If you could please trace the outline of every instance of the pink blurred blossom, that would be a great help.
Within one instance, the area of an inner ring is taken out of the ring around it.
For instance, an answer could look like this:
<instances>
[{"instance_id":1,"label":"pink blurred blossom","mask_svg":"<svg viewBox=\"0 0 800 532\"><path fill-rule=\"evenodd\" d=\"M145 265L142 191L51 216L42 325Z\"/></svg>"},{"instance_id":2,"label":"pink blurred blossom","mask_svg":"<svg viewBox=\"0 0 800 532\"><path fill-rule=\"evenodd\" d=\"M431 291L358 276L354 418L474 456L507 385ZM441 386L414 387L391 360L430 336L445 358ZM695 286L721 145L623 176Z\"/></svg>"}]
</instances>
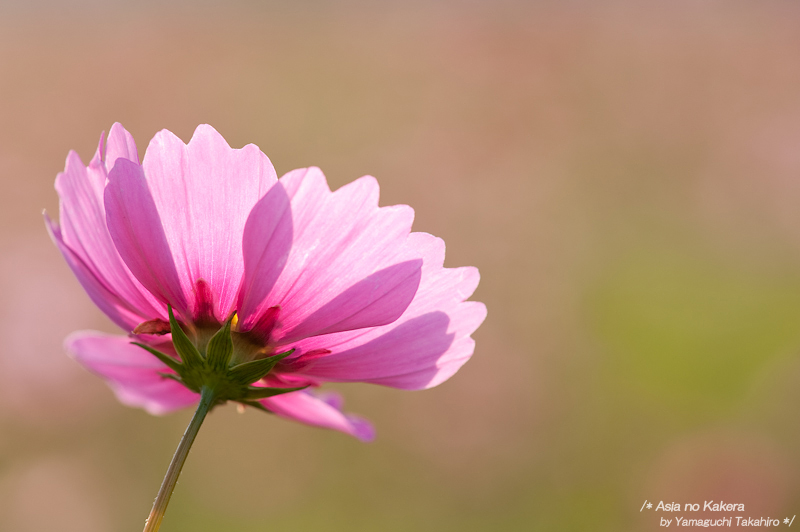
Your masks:
<instances>
[{"instance_id":1,"label":"pink blurred blossom","mask_svg":"<svg viewBox=\"0 0 800 532\"><path fill-rule=\"evenodd\" d=\"M241 341L256 345L264 354L293 349L259 384L280 387L309 386L304 390L259 400L263 406L278 416L342 431L367 441L375 435L371 425L359 417L343 413L338 395L313 391L324 382L368 382L409 390L430 388L448 379L470 358L475 347L471 335L486 317L485 305L467 300L480 281L476 267L443 268L445 242L426 233L411 233L414 211L406 205L378 207L379 188L375 179L367 175L332 193L318 168L295 169L278 179L269 159L253 144L233 150L211 126L200 125L187 145L166 129L153 138L141 163L131 134L115 123L87 167L75 152L68 154L65 171L55 179L60 199L60 225L45 218L54 240L93 302L128 335L116 336L89 331L75 332L66 339L66 349L79 363L107 380L121 402L158 415L194 404L200 395L163 375L172 371L158 359L130 342L137 340L176 357L169 335L148 334L167 324L169 304L181 323L202 327L217 327L236 312L235 333Z\"/></svg>"}]
</instances>

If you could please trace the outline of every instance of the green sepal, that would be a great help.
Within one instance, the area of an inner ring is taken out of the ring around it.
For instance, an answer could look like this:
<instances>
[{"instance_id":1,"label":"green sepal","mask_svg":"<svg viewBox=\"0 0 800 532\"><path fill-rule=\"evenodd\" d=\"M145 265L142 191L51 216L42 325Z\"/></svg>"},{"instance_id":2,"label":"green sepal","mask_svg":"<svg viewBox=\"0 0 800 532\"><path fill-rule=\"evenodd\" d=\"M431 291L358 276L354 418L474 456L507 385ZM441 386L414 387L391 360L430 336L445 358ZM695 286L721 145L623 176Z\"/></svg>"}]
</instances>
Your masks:
<instances>
[{"instance_id":1,"label":"green sepal","mask_svg":"<svg viewBox=\"0 0 800 532\"><path fill-rule=\"evenodd\" d=\"M227 368L233 353L233 342L231 336L231 322L235 314L233 314L226 322L224 326L212 337L207 346L206 359L208 369L224 371Z\"/></svg>"},{"instance_id":2,"label":"green sepal","mask_svg":"<svg viewBox=\"0 0 800 532\"><path fill-rule=\"evenodd\" d=\"M273 414L275 414L270 410L268 409L260 403L256 401L249 401L241 400L243 401L238 401L240 404L251 407L255 408L266 413Z\"/></svg>"},{"instance_id":3,"label":"green sepal","mask_svg":"<svg viewBox=\"0 0 800 532\"><path fill-rule=\"evenodd\" d=\"M307 388L307 386L301 386L303 387L283 388L259 387L248 387L239 401L249 401L261 399L292 392L301 390Z\"/></svg>"},{"instance_id":4,"label":"green sepal","mask_svg":"<svg viewBox=\"0 0 800 532\"><path fill-rule=\"evenodd\" d=\"M173 344L183 363L190 367L202 367L204 364L200 353L182 329L175 318L172 307L168 305L168 310Z\"/></svg>"},{"instance_id":5,"label":"green sepal","mask_svg":"<svg viewBox=\"0 0 800 532\"><path fill-rule=\"evenodd\" d=\"M164 353L145 344L137 342L131 342L131 344L142 348L146 350L155 356L161 361L176 372L180 373L182 368L182 364L174 358Z\"/></svg>"},{"instance_id":6,"label":"green sepal","mask_svg":"<svg viewBox=\"0 0 800 532\"><path fill-rule=\"evenodd\" d=\"M293 353L296 349L291 350L264 358L251 361L240 364L230 369L228 373L229 378L244 385L249 385L259 380L268 374L279 361Z\"/></svg>"},{"instance_id":7,"label":"green sepal","mask_svg":"<svg viewBox=\"0 0 800 532\"><path fill-rule=\"evenodd\" d=\"M189 338L177 321L171 306L168 306L173 345L181 360L180 361L146 344L135 342L131 343L145 349L176 373L159 373L162 377L171 379L198 393L204 390L212 390L217 404L233 400L269 413L269 409L260 404L258 400L301 390L308 386L284 388L250 386L266 376L278 362L293 353L294 349L264 358L240 364L230 369L229 365L234 353L234 345L231 330L234 314L226 322L208 341L205 349L201 351ZM203 330L203 334L211 331Z\"/></svg>"}]
</instances>

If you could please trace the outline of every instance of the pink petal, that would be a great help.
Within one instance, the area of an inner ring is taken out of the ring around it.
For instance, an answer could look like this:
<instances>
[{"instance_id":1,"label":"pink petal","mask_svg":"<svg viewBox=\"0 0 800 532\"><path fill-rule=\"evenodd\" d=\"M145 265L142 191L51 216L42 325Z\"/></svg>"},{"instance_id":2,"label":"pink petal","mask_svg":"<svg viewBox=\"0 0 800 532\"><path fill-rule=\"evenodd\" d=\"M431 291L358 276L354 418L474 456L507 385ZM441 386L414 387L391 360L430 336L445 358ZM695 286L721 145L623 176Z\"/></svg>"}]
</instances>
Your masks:
<instances>
[{"instance_id":1,"label":"pink petal","mask_svg":"<svg viewBox=\"0 0 800 532\"><path fill-rule=\"evenodd\" d=\"M340 411L342 400L337 394L331 392L321 393L314 393L304 390L289 393L261 400L263 405L280 417L297 421L314 426L337 430L351 435L363 441L372 441L375 436L375 431L369 422L357 416L345 414Z\"/></svg>"},{"instance_id":2,"label":"pink petal","mask_svg":"<svg viewBox=\"0 0 800 532\"><path fill-rule=\"evenodd\" d=\"M50 235L91 300L116 324L124 330L131 330L144 320L142 312L132 308L130 304L115 293L111 292L106 283L71 249L64 243L60 228L45 214L45 223Z\"/></svg>"},{"instance_id":3,"label":"pink petal","mask_svg":"<svg viewBox=\"0 0 800 532\"><path fill-rule=\"evenodd\" d=\"M419 284L421 261L405 245L413 219L413 211L409 206L378 207L378 184L372 177L361 178L331 193L319 168L294 170L279 180L291 202L292 246L284 260L285 246L249 236L250 228L275 226L277 222L268 219L271 212L278 216L277 210L255 209L245 234L246 255L272 258L247 263L246 279L270 279L251 295L246 296L241 316L246 323L252 323L269 307L280 306L282 333L279 343L288 343L304 337L386 324L398 319L413 298ZM269 244L279 249L281 254L265 249ZM286 216L286 210L280 210L280 216Z\"/></svg>"},{"instance_id":4,"label":"pink petal","mask_svg":"<svg viewBox=\"0 0 800 532\"><path fill-rule=\"evenodd\" d=\"M118 160L109 176L109 182L104 195L109 233L122 259L143 286L161 301L169 304L184 316L190 316L189 298L183 291L177 270L171 254L164 229L160 224L158 211L140 166L125 160Z\"/></svg>"},{"instance_id":5,"label":"pink petal","mask_svg":"<svg viewBox=\"0 0 800 532\"><path fill-rule=\"evenodd\" d=\"M469 337L485 319L486 309L482 303L466 301L478 284L479 276L477 269L470 267L451 269L443 268L444 244L441 240L424 233L413 233L409 239L423 258L422 280L415 297L400 319L391 324L360 331L350 331L303 340L293 345L304 352L319 349L329 349L331 354L320 357L298 370L298 374L323 380L343 382L365 381L405 389L421 389L436 386L448 378L469 359L474 350L474 341ZM297 361L302 363L302 354Z\"/></svg>"},{"instance_id":6,"label":"pink petal","mask_svg":"<svg viewBox=\"0 0 800 532\"><path fill-rule=\"evenodd\" d=\"M85 167L74 151L68 154L65 171L56 178L56 188L60 197L60 229L47 217L46 222L54 240L92 299L118 325L129 330L142 321L163 314L163 308L141 285L132 275L121 259L112 241L105 222L105 210L103 202L103 191L106 181L106 168L101 158L128 156L132 148L135 157L135 146L131 137L119 124L114 124L107 145L111 148L124 142L128 148L124 153L117 149L114 155L103 154L103 138L90 167Z\"/></svg>"},{"instance_id":7,"label":"pink petal","mask_svg":"<svg viewBox=\"0 0 800 532\"><path fill-rule=\"evenodd\" d=\"M119 123L114 123L110 131L108 138L105 144L104 154L102 159L107 171L111 171L118 158L126 159L138 164L139 160L137 147L133 138Z\"/></svg>"},{"instance_id":8,"label":"pink petal","mask_svg":"<svg viewBox=\"0 0 800 532\"><path fill-rule=\"evenodd\" d=\"M192 315L196 282L202 279L209 284L214 300L215 319L225 320L233 309L244 270L242 244L245 223L254 205L276 181L275 172L268 158L253 144L238 150L231 149L219 133L209 126L200 125L188 145L166 130L160 132L152 139L141 167L119 159L110 174L105 196L108 224L113 240L120 254L133 273L148 290L186 315Z\"/></svg>"},{"instance_id":9,"label":"pink petal","mask_svg":"<svg viewBox=\"0 0 800 532\"><path fill-rule=\"evenodd\" d=\"M173 372L155 357L140 347L131 344L131 338L120 336L114 336L92 331L80 331L72 334L65 339L65 348L70 355L90 371L104 378L122 403L130 406L143 408L151 414L160 415L192 405L199 400L199 395L189 390L181 384L161 375Z\"/></svg>"},{"instance_id":10,"label":"pink petal","mask_svg":"<svg viewBox=\"0 0 800 532\"><path fill-rule=\"evenodd\" d=\"M285 264L292 246L293 229L290 199L282 183L276 183L254 207L246 222L243 241L244 276L239 295L239 308L240 330L251 330L258 322L276 312L263 308L261 304L274 285Z\"/></svg>"}]
</instances>

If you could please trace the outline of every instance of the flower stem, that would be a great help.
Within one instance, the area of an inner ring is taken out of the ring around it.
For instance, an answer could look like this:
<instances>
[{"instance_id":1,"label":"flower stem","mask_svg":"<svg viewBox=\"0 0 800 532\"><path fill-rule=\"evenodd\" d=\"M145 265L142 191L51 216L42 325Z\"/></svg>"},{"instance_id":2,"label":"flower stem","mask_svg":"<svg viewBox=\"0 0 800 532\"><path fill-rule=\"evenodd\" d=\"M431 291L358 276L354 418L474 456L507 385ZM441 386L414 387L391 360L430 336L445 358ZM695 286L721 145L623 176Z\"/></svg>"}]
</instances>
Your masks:
<instances>
[{"instance_id":1,"label":"flower stem","mask_svg":"<svg viewBox=\"0 0 800 532\"><path fill-rule=\"evenodd\" d=\"M189 451L206 416L216 401L216 395L212 389L203 386L201 393L201 399L196 411L185 432L178 446L170 464L144 528L143 532L157 532L165 515L166 509Z\"/></svg>"}]
</instances>

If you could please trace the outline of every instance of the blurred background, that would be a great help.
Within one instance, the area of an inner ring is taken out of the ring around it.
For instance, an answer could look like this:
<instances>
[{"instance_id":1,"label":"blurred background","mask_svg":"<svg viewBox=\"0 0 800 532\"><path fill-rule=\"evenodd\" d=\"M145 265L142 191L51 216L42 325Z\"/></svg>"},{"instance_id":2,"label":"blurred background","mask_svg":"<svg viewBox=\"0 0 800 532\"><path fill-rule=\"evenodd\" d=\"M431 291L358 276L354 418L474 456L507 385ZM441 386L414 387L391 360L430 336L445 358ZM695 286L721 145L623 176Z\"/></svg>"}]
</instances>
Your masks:
<instances>
[{"instance_id":1,"label":"blurred background","mask_svg":"<svg viewBox=\"0 0 800 532\"><path fill-rule=\"evenodd\" d=\"M270 157L280 174L296 167L320 165L334 188L367 173L379 178L383 205L408 203L416 209L415 228L447 240L447 266L476 265L483 277L474 299L487 303L490 317L477 332L475 356L454 378L434 390L410 393L367 385L338 386L350 409L374 421L379 435L373 444L229 406L215 410L204 426L182 476L162 531L643 531L656 529L661 512L638 511L644 500L689 503L711 500L746 504L743 516L784 518L800 512L800 7L790 1L624 2L203 2L4 2L0 6L0 337L0 529L11 531L139 531L191 411L158 418L120 405L103 383L65 356L60 343L73 329L117 330L88 300L45 232L41 211L59 210L53 182L71 148L89 162L101 132L118 120L136 137L141 155L154 133L166 127L187 141L198 123L212 123L235 148L254 142Z\"/></svg>"}]
</instances>

